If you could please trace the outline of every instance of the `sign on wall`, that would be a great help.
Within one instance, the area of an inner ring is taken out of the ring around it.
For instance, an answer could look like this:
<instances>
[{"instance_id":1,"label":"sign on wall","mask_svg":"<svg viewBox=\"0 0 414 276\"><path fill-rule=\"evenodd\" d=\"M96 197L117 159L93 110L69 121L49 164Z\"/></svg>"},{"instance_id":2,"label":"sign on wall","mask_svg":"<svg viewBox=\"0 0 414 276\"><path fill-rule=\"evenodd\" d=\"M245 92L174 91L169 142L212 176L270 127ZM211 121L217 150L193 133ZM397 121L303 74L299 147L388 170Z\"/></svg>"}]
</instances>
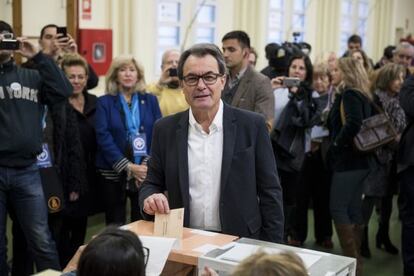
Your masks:
<instances>
[{"instance_id":1,"label":"sign on wall","mask_svg":"<svg viewBox=\"0 0 414 276\"><path fill-rule=\"evenodd\" d=\"M92 0L82 0L81 10L82 14L82 19L85 20L91 20L92 14Z\"/></svg>"}]
</instances>

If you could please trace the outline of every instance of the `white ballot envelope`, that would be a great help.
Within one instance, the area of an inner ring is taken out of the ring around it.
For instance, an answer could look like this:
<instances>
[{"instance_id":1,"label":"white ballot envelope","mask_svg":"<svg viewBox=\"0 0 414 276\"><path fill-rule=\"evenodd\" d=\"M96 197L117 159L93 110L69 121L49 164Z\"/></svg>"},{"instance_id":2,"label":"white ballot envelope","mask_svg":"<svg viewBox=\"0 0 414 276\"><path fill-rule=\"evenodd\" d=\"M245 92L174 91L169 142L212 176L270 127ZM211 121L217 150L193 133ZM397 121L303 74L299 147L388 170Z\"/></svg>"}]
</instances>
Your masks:
<instances>
[{"instance_id":1,"label":"white ballot envelope","mask_svg":"<svg viewBox=\"0 0 414 276\"><path fill-rule=\"evenodd\" d=\"M173 238L177 238L181 239L183 235L184 208L177 209L172 209L169 214L155 214L154 229L154 236L168 237Z\"/></svg>"}]
</instances>

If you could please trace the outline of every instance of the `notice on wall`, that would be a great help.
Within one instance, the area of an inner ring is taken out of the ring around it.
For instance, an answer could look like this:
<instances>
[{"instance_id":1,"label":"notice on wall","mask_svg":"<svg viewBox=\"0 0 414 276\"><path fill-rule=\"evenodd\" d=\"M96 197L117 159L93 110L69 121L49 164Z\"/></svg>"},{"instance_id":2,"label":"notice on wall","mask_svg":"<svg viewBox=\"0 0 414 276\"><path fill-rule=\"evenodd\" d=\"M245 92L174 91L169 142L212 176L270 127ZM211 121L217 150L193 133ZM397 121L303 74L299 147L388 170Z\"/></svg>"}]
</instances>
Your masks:
<instances>
[{"instance_id":1,"label":"notice on wall","mask_svg":"<svg viewBox=\"0 0 414 276\"><path fill-rule=\"evenodd\" d=\"M91 20L92 16L92 0L82 0L82 4L81 8L82 14L82 19L85 20Z\"/></svg>"}]
</instances>

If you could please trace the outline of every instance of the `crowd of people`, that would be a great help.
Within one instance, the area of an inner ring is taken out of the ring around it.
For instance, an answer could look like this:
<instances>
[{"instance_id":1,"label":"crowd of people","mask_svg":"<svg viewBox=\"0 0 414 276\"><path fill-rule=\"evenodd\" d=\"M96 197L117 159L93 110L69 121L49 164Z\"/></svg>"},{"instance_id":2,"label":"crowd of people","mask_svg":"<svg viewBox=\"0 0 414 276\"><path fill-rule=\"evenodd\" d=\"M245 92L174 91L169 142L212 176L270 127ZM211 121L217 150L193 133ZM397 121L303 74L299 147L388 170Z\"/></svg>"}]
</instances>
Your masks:
<instances>
[{"instance_id":1,"label":"crowd of people","mask_svg":"<svg viewBox=\"0 0 414 276\"><path fill-rule=\"evenodd\" d=\"M40 31L39 48L25 38L15 38L12 26L0 20L0 40L16 39L19 48L0 50L0 186L0 275L32 275L35 264L38 271L48 268L61 270L85 241L88 216L104 211L106 225L124 225L127 221L127 198L130 203L130 220L151 219L155 213L168 213L171 208L185 207L184 226L303 247L307 238L308 208L313 207L316 244L325 249L332 249L333 222L344 255L357 258L357 275L362 275L362 257L371 257L368 239L368 225L374 208L380 216L375 245L391 254L399 254L399 248L390 241L389 232L394 195L400 191L400 217L402 224L402 253L405 275L414 275L413 175L414 171L413 132L414 78L410 70L414 55L414 47L408 41L384 48L384 57L375 65L362 48L362 39L355 34L348 39L348 49L341 58L330 52L310 61L311 46L306 43L270 43L265 49L268 66L259 72L255 69L258 53L250 44L249 35L243 31L232 31L223 36L221 48L212 44L197 44L182 52L172 49L163 53L159 79L146 85L143 66L132 56L115 56L106 75L105 95L98 98L87 91L97 86L98 78L93 69L78 52L76 41L69 35L59 34L57 25L49 24ZM143 244L112 228L90 243L79 264L79 275L90 275L94 262L108 263L99 250L100 246L123 246L110 243L116 240L130 241L136 252L131 255L141 261L123 270L137 270L135 275L143 275ZM384 112L397 134L395 140L367 153L355 149L354 140L366 119ZM11 266L7 263L6 228L7 212L13 221L13 253ZM267 258L259 254L233 275L247 275L256 259ZM28 60L19 66L12 57L17 52ZM61 189L61 197L49 196L49 189Z\"/></svg>"}]
</instances>

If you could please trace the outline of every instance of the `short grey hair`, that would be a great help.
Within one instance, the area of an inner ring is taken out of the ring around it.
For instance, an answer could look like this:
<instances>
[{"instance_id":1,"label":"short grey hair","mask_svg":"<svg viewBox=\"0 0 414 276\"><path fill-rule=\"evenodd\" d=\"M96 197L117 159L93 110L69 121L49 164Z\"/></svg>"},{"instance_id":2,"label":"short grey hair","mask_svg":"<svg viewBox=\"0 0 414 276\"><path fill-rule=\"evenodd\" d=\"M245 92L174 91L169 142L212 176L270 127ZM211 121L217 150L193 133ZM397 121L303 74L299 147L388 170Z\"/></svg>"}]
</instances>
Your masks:
<instances>
[{"instance_id":1,"label":"short grey hair","mask_svg":"<svg viewBox=\"0 0 414 276\"><path fill-rule=\"evenodd\" d=\"M400 43L399 43L396 48L394 53L397 54L402 50L405 49L409 49L413 56L414 54L414 46L409 43L409 42L404 41Z\"/></svg>"},{"instance_id":2,"label":"short grey hair","mask_svg":"<svg viewBox=\"0 0 414 276\"><path fill-rule=\"evenodd\" d=\"M199 43L201 44L196 44L194 45L190 48L184 51L181 56L179 61L177 71L178 69L178 77L182 80L184 76L183 75L183 68L185 63L189 56L203 57L209 55L213 56L216 60L218 65L219 73L223 75L226 74L226 67L224 58L221 51L220 50L216 45L208 43Z\"/></svg>"},{"instance_id":3,"label":"short grey hair","mask_svg":"<svg viewBox=\"0 0 414 276\"><path fill-rule=\"evenodd\" d=\"M168 49L170 50L166 50L163 54L162 57L162 61L161 66L163 66L167 57L170 53L177 52L175 53L181 54L180 50L176 49Z\"/></svg>"}]
</instances>

